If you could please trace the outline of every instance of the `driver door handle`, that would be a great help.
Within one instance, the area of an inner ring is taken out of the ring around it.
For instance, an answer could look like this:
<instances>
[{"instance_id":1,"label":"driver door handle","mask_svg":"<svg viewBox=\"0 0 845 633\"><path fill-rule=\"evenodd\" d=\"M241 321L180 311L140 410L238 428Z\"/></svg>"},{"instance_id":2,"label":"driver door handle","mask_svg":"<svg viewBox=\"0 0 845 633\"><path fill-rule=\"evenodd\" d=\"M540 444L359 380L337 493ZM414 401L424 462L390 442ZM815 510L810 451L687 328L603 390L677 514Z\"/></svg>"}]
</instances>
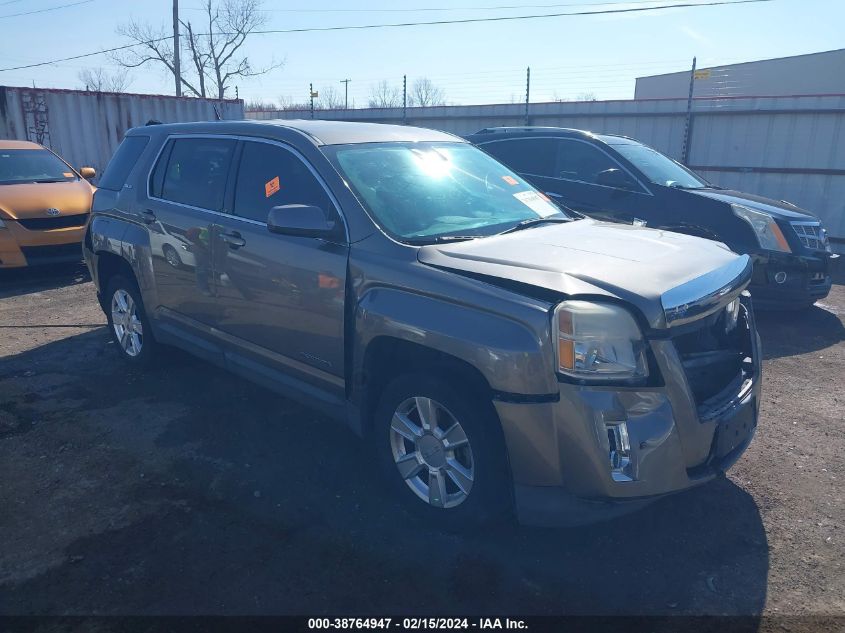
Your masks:
<instances>
[{"instance_id":1,"label":"driver door handle","mask_svg":"<svg viewBox=\"0 0 845 633\"><path fill-rule=\"evenodd\" d=\"M221 233L219 236L221 240L227 243L231 249L235 249L239 248L245 245L245 240L241 237L240 233L236 231Z\"/></svg>"}]
</instances>

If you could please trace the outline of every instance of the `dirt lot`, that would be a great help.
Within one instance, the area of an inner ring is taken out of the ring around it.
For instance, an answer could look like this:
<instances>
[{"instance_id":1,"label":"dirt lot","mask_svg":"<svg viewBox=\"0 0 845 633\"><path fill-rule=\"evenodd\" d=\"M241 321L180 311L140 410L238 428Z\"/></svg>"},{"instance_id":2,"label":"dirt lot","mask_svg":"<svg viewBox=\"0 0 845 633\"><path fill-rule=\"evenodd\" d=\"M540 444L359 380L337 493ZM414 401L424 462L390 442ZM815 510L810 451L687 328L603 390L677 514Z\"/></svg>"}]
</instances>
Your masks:
<instances>
[{"instance_id":1,"label":"dirt lot","mask_svg":"<svg viewBox=\"0 0 845 633\"><path fill-rule=\"evenodd\" d=\"M636 515L586 528L549 530L510 527L465 537L440 534L420 527L387 502L362 444L353 434L301 407L231 375L174 351L158 373L127 370L112 349L91 285L82 269L0 276L0 612L7 614L267 614L271 613L426 614L485 613L520 614L845 614L845 414L845 286L839 284L823 304L805 313L760 315L765 377L761 424L753 445L726 478L689 493L663 500Z\"/></svg>"}]
</instances>

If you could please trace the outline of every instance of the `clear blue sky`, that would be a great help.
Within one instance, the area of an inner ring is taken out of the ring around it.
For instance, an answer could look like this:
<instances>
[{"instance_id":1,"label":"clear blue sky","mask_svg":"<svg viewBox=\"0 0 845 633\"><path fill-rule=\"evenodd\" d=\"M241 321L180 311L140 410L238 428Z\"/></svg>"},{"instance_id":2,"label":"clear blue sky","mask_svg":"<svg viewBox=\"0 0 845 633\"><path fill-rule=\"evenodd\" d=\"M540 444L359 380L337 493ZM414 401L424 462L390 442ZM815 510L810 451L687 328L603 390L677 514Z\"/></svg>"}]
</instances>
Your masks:
<instances>
[{"instance_id":1,"label":"clear blue sky","mask_svg":"<svg viewBox=\"0 0 845 633\"><path fill-rule=\"evenodd\" d=\"M350 101L364 106L372 85L383 78L400 85L404 73L412 80L425 75L443 89L450 103L483 103L519 101L524 98L525 66L532 67L532 101L545 101L591 93L599 99L633 98L634 77L686 69L695 54L702 66L801 54L845 47L845 3L841 0L775 0L764 4L666 9L654 12L457 25L420 26L377 30L252 36L245 49L256 67L284 59L284 66L262 77L237 81L241 98L277 101L281 96L306 101L309 81L322 90L330 86L342 92L341 79L350 78ZM0 68L70 56L126 43L114 30L131 16L169 28L171 0L92 0L53 11L15 17L9 15L60 6L82 0L0 0ZM647 3L642 0L612 6L605 0L389 0L264 0L268 28L291 28L519 15L669 4L673 1ZM0 72L0 84L68 88L80 88L79 69L101 66L111 72L130 72L130 91L172 94L173 82L158 66L122 71L106 55L40 68ZM180 0L182 18L198 20L201 0ZM495 10L504 5L521 5L519 9Z\"/></svg>"}]
</instances>

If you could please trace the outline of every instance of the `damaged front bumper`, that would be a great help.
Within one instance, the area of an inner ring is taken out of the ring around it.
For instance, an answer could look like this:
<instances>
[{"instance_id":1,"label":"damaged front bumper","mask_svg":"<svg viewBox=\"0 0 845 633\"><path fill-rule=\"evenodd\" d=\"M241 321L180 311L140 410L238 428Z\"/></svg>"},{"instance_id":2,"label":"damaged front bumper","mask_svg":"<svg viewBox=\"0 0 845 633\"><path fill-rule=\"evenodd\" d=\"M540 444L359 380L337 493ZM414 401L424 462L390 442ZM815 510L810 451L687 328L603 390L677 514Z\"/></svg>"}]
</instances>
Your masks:
<instances>
[{"instance_id":1,"label":"damaged front bumper","mask_svg":"<svg viewBox=\"0 0 845 633\"><path fill-rule=\"evenodd\" d=\"M585 523L633 510L658 497L690 488L717 477L735 462L749 444L756 430L761 385L759 343L748 293L741 298L741 316L734 334L720 350L710 329L722 327L718 312L664 332L665 336L650 339L651 360L659 371L659 383L646 387L589 386L560 383L558 401L528 404L495 402L504 430L514 481L515 504L520 522L535 525L556 525Z\"/></svg>"}]
</instances>

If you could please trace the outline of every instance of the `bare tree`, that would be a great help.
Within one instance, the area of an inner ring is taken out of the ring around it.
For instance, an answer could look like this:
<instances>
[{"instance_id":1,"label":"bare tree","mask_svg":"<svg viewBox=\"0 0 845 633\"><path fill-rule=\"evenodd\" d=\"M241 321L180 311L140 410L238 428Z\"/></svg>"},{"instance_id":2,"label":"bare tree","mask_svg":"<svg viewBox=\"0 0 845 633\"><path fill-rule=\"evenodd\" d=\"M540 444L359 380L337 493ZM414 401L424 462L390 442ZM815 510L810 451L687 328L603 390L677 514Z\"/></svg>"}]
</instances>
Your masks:
<instances>
[{"instance_id":1,"label":"bare tree","mask_svg":"<svg viewBox=\"0 0 845 633\"><path fill-rule=\"evenodd\" d=\"M180 39L188 53L191 65L183 64L181 81L186 90L197 96L206 97L210 92L220 99L224 98L234 79L261 75L281 66L282 63L271 62L267 67L255 68L241 50L248 36L267 22L266 14L262 12L260 0L205 0L202 8L203 14L201 26L195 27L191 21L179 20L183 35ZM118 33L137 43L137 47L120 52L115 58L124 67L138 67L152 62L162 65L174 75L172 39L167 37L163 26L158 28L132 20L128 23L118 27Z\"/></svg>"},{"instance_id":2,"label":"bare tree","mask_svg":"<svg viewBox=\"0 0 845 633\"><path fill-rule=\"evenodd\" d=\"M424 77L415 80L411 87L408 97L408 105L420 107L445 105L445 95L442 89L436 86L429 78Z\"/></svg>"},{"instance_id":3,"label":"bare tree","mask_svg":"<svg viewBox=\"0 0 845 633\"><path fill-rule=\"evenodd\" d=\"M250 112L266 112L279 110L279 106L272 102L261 99L256 99L252 100L246 101L245 106L245 111Z\"/></svg>"},{"instance_id":4,"label":"bare tree","mask_svg":"<svg viewBox=\"0 0 845 633\"><path fill-rule=\"evenodd\" d=\"M368 104L370 108L383 108L398 107L402 105L402 91L398 87L392 86L385 79L376 84L371 86Z\"/></svg>"},{"instance_id":5,"label":"bare tree","mask_svg":"<svg viewBox=\"0 0 845 633\"><path fill-rule=\"evenodd\" d=\"M339 90L332 86L322 87L319 91L319 96L317 100L315 100L315 109L327 110L338 109L342 109L344 106L344 97Z\"/></svg>"},{"instance_id":6,"label":"bare tree","mask_svg":"<svg viewBox=\"0 0 845 633\"><path fill-rule=\"evenodd\" d=\"M96 68L90 68L81 70L77 76L79 81L84 85L85 89L97 92L103 92L122 93L126 91L132 80L127 72L111 74L100 66Z\"/></svg>"},{"instance_id":7,"label":"bare tree","mask_svg":"<svg viewBox=\"0 0 845 633\"><path fill-rule=\"evenodd\" d=\"M301 102L288 95L283 95L279 97L280 109L284 111L305 110L310 110L310 102Z\"/></svg>"},{"instance_id":8,"label":"bare tree","mask_svg":"<svg viewBox=\"0 0 845 633\"><path fill-rule=\"evenodd\" d=\"M149 24L141 23L133 19L128 22L117 27L118 34L138 44L137 46L115 54L113 59L120 65L127 68L134 68L144 66L151 63L163 65L171 75L175 75L173 48L173 41L166 34L163 26L156 27ZM189 75L183 67L180 80L185 89L197 96L206 97L205 88L199 89L199 82L192 76L189 82Z\"/></svg>"}]
</instances>

